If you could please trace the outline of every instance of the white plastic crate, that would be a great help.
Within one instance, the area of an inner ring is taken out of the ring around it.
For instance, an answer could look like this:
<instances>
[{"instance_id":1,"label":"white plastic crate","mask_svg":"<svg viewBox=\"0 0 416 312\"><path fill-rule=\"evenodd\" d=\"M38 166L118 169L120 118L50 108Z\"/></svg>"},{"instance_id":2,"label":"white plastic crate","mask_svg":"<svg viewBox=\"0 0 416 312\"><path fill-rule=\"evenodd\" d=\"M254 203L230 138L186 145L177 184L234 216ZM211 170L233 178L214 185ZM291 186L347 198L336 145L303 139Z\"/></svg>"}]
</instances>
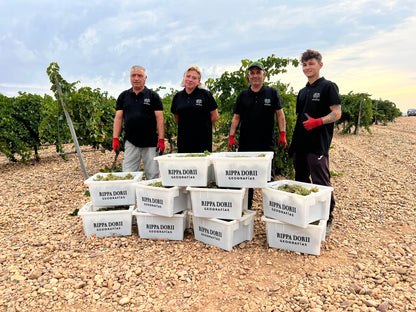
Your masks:
<instances>
[{"instance_id":1,"label":"white plastic crate","mask_svg":"<svg viewBox=\"0 0 416 312\"><path fill-rule=\"evenodd\" d=\"M266 188L262 188L263 205L264 215L269 218L271 218L301 227L305 228L312 222L322 219L327 220L329 217L330 201L333 188L331 187L299 182L290 180L281 180L268 183ZM316 187L320 191L304 196L276 189L283 184L295 185L299 185L309 189Z\"/></svg>"},{"instance_id":2,"label":"white plastic crate","mask_svg":"<svg viewBox=\"0 0 416 312\"><path fill-rule=\"evenodd\" d=\"M136 203L135 188L134 183L142 180L143 172L113 172L112 174L116 176L123 177L129 173L133 175L135 179L125 180L95 181L98 175L105 177L111 173L97 173L87 179L84 183L89 186L90 193L93 205L99 207L125 205L133 205Z\"/></svg>"},{"instance_id":3,"label":"white plastic crate","mask_svg":"<svg viewBox=\"0 0 416 312\"><path fill-rule=\"evenodd\" d=\"M186 189L189 193L193 215L197 217L212 218L235 220L241 218L243 210L247 208L248 189L244 188L236 189L223 189L188 187Z\"/></svg>"},{"instance_id":4,"label":"white plastic crate","mask_svg":"<svg viewBox=\"0 0 416 312\"><path fill-rule=\"evenodd\" d=\"M93 206L92 202L89 202L79 210L78 215L82 217L83 222L84 232L87 237L94 235L97 237L126 236L131 235L132 229L132 213L135 207L134 205L131 205L128 210L97 211L99 209L104 207L97 207Z\"/></svg>"},{"instance_id":5,"label":"white plastic crate","mask_svg":"<svg viewBox=\"0 0 416 312\"><path fill-rule=\"evenodd\" d=\"M149 184L161 182L161 178L157 179L141 181L134 184L136 189L136 201L138 210L142 212L146 212L162 216L166 216L170 217L177 213L187 209L188 201L188 196L185 187L178 187L176 186L167 188L151 186Z\"/></svg>"},{"instance_id":6,"label":"white plastic crate","mask_svg":"<svg viewBox=\"0 0 416 312\"><path fill-rule=\"evenodd\" d=\"M202 156L190 157L191 153L174 153L155 157L154 159L158 161L160 173L163 185L168 186L207 186L209 175L210 159L202 153L195 153L192 155L198 154Z\"/></svg>"},{"instance_id":7,"label":"white plastic crate","mask_svg":"<svg viewBox=\"0 0 416 312\"><path fill-rule=\"evenodd\" d=\"M205 218L192 216L193 228L195 239L210 245L218 247L228 251L232 250L233 246L237 245L243 242L252 240L253 236L254 219L256 211L244 210L243 215L239 220L233 220L229 221L213 218Z\"/></svg>"},{"instance_id":8,"label":"white plastic crate","mask_svg":"<svg viewBox=\"0 0 416 312\"><path fill-rule=\"evenodd\" d=\"M268 240L269 247L288 250L313 255L320 255L321 242L325 240L326 228L326 220L320 220L318 225L309 224L306 228L299 227L262 216L261 220L266 222L267 242Z\"/></svg>"},{"instance_id":9,"label":"white plastic crate","mask_svg":"<svg viewBox=\"0 0 416 312\"><path fill-rule=\"evenodd\" d=\"M189 222L186 210L176 214L171 217L161 216L156 215L148 213L138 211L136 208L133 212L133 216L135 216L137 224L138 234L140 238L148 239L152 239L154 238L158 239L179 240L183 240L184 232L187 226L189 226Z\"/></svg>"},{"instance_id":10,"label":"white plastic crate","mask_svg":"<svg viewBox=\"0 0 416 312\"><path fill-rule=\"evenodd\" d=\"M265 187L271 178L271 168L273 156L273 152L223 152L219 153L214 153L209 156L213 164L216 182L219 187L236 187L259 188ZM263 158L258 156L262 154L266 155Z\"/></svg>"}]
</instances>

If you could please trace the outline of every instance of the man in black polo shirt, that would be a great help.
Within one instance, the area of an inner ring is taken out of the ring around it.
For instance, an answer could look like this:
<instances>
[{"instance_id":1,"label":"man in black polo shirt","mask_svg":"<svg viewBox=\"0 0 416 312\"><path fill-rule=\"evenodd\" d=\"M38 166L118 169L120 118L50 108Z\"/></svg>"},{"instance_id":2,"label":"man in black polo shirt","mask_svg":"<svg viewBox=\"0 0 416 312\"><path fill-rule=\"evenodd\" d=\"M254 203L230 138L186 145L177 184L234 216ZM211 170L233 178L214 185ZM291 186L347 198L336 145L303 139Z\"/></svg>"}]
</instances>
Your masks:
<instances>
[{"instance_id":1,"label":"man in black polo shirt","mask_svg":"<svg viewBox=\"0 0 416 312\"><path fill-rule=\"evenodd\" d=\"M254 62L249 65L248 70L249 88L243 91L238 96L234 108L234 112L229 135L229 147L233 149L238 146L239 151L275 151L275 135L274 131L275 121L275 114L276 116L280 133L278 141L279 146L286 147L285 116L283 110L282 102L277 90L262 84L265 78L264 65L260 62ZM234 137L239 126L240 126L239 146L237 144ZM253 193L253 189L249 189L249 208L251 208ZM272 177L275 175L273 171Z\"/></svg>"},{"instance_id":2,"label":"man in black polo shirt","mask_svg":"<svg viewBox=\"0 0 416 312\"><path fill-rule=\"evenodd\" d=\"M333 135L334 122L341 118L341 102L338 88L336 84L320 76L320 70L323 66L321 53L313 50L308 50L301 55L301 60L303 71L309 81L304 88L299 91L297 99L296 112L298 116L289 153L293 155L293 160L295 171L295 180L302 182L311 183L320 185L331 186L330 180L329 161L328 154ZM331 194L330 214L327 225L327 235L329 235L332 225L333 214L332 213L335 206L335 202L333 194Z\"/></svg>"},{"instance_id":3,"label":"man in black polo shirt","mask_svg":"<svg viewBox=\"0 0 416 312\"><path fill-rule=\"evenodd\" d=\"M119 138L123 125L124 119L124 131L125 145L124 158L122 167L124 172L134 172L139 171L141 159L143 159L143 163L146 179L153 179L159 177L159 171L158 162L153 159L157 154L158 148L163 153L165 148L164 143L164 128L163 107L161 99L157 93L147 88L145 84L147 78L145 68L136 65L131 68L130 77L132 88L124 91L119 95L116 105L116 115L114 120L113 135L113 148L116 153L120 150Z\"/></svg>"}]
</instances>

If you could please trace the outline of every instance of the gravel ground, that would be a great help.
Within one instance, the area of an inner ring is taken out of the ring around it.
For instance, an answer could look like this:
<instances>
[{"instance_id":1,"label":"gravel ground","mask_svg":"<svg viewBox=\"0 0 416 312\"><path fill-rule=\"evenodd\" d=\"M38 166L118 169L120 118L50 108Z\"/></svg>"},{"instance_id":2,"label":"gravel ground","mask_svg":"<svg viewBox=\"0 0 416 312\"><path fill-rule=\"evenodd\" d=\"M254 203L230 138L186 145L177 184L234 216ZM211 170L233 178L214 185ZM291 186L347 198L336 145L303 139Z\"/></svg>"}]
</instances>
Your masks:
<instances>
[{"instance_id":1,"label":"gravel ground","mask_svg":"<svg viewBox=\"0 0 416 312\"><path fill-rule=\"evenodd\" d=\"M262 215L261 190L256 189L254 207L256 214L253 240L236 246L228 252L195 240L192 230L186 230L184 241L150 240L140 239L134 227L132 236L107 238L87 238L84 233L81 217L68 215L75 209L81 207L90 199L83 194L87 190L77 156L69 155L69 161L62 160L52 147L41 150L41 162L28 165L8 163L4 156L0 156L0 249L0 310L7 311L298 311L416 311L416 260L415 207L416 163L415 159L416 117L401 117L387 126L378 125L371 128L373 134L347 135L335 135L330 153L331 170L337 175L332 178L337 204L331 237L322 243L320 257L268 247L264 223L260 219ZM114 153L89 152L83 154L90 175L113 163Z\"/></svg>"}]
</instances>

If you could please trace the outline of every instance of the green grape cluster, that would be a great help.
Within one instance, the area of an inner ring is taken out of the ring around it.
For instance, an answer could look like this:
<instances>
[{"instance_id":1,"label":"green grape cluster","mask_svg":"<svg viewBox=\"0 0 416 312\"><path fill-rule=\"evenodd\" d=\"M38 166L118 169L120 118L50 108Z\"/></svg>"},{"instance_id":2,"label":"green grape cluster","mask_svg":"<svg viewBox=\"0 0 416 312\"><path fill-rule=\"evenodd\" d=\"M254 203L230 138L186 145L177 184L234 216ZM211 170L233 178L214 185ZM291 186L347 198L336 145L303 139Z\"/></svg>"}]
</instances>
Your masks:
<instances>
[{"instance_id":1,"label":"green grape cluster","mask_svg":"<svg viewBox=\"0 0 416 312\"><path fill-rule=\"evenodd\" d=\"M97 212L108 211L126 210L130 209L129 208L129 206L115 206L113 207L104 207L97 209Z\"/></svg>"},{"instance_id":2,"label":"green grape cluster","mask_svg":"<svg viewBox=\"0 0 416 312\"><path fill-rule=\"evenodd\" d=\"M209 151L204 151L204 153L191 153L183 155L179 155L176 157L203 157L207 156L211 154Z\"/></svg>"},{"instance_id":3,"label":"green grape cluster","mask_svg":"<svg viewBox=\"0 0 416 312\"><path fill-rule=\"evenodd\" d=\"M219 188L215 181L209 181L207 185L207 188L216 189L218 189Z\"/></svg>"},{"instance_id":4,"label":"green grape cluster","mask_svg":"<svg viewBox=\"0 0 416 312\"><path fill-rule=\"evenodd\" d=\"M237 158L238 157L242 158L247 157L245 158L252 157L254 156L244 155L231 155L228 157L233 157ZM261 157L266 157L266 154L262 153L260 154L259 154L255 157L263 158Z\"/></svg>"},{"instance_id":5,"label":"green grape cluster","mask_svg":"<svg viewBox=\"0 0 416 312\"><path fill-rule=\"evenodd\" d=\"M313 192L317 192L320 190L316 187L314 187L310 189L308 189L300 185L294 184L283 184L278 187L278 191L279 190L300 195L305 196L309 195L310 194Z\"/></svg>"},{"instance_id":6,"label":"green grape cluster","mask_svg":"<svg viewBox=\"0 0 416 312\"><path fill-rule=\"evenodd\" d=\"M130 180L134 179L134 176L130 173L124 176L118 176L111 173L110 172L107 176L97 175L94 179L94 181L106 181L123 180Z\"/></svg>"},{"instance_id":7,"label":"green grape cluster","mask_svg":"<svg viewBox=\"0 0 416 312\"><path fill-rule=\"evenodd\" d=\"M148 186L155 187L167 188L171 188L173 186L166 186L162 185L162 182L156 182L152 183L146 185Z\"/></svg>"}]
</instances>

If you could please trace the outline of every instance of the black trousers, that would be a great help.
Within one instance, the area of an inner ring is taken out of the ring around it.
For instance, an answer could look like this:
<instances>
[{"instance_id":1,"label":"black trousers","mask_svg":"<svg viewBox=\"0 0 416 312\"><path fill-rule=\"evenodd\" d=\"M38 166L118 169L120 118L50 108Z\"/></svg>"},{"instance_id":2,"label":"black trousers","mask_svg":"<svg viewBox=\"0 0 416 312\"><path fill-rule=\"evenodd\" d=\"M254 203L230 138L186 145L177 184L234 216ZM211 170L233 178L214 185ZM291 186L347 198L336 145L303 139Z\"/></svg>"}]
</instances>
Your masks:
<instances>
[{"instance_id":1,"label":"black trousers","mask_svg":"<svg viewBox=\"0 0 416 312\"><path fill-rule=\"evenodd\" d=\"M329 163L329 159L327 156L310 153L303 153L295 152L293 155L293 162L295 170L295 180L300 182L311 183L319 185L327 186L331 186L330 179ZM335 207L335 201L334 196L332 191L331 195L329 220L333 220L333 211Z\"/></svg>"}]
</instances>

